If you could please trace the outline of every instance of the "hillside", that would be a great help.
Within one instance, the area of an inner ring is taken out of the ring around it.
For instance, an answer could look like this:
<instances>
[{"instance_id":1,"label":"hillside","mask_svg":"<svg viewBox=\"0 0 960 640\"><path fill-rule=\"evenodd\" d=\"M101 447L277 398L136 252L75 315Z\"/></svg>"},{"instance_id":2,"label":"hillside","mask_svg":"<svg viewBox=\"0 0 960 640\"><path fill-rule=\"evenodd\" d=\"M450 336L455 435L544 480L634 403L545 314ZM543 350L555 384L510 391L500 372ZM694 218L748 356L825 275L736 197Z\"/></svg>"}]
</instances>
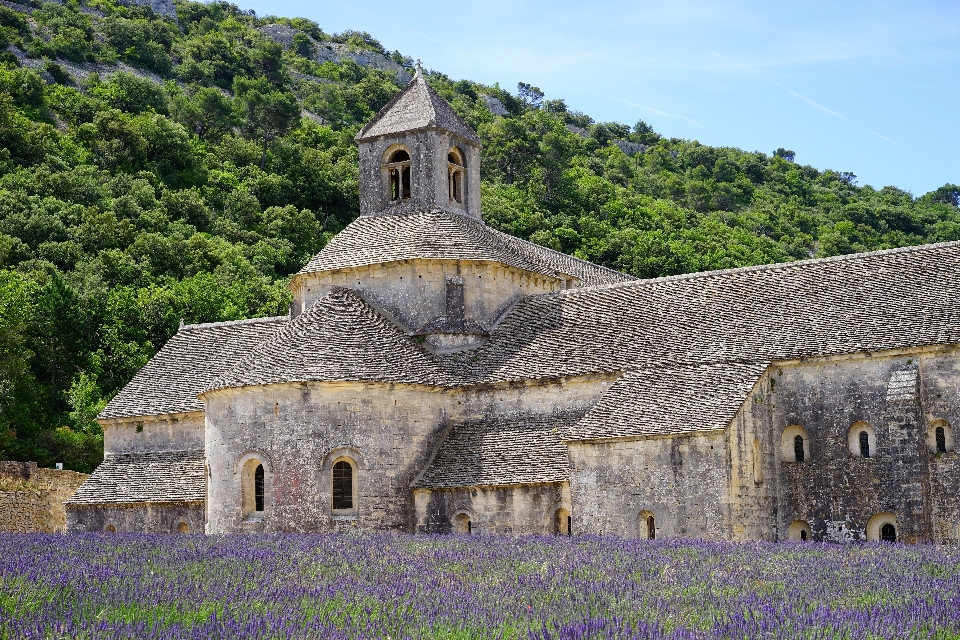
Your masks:
<instances>
[{"instance_id":1,"label":"hillside","mask_svg":"<svg viewBox=\"0 0 960 640\"><path fill-rule=\"evenodd\" d=\"M0 459L34 460L89 472L102 458L102 434L93 417L175 331L179 324L284 314L288 304L285 280L358 214L357 153L351 138L411 77L411 58L385 49L366 32L327 33L310 20L255 16L231 4L157 0L149 7L100 0L18 4L3 0L0 9L0 154ZM509 233L642 277L791 260L960 238L960 187L949 185L918 198L894 187L857 186L854 174L802 166L788 149L767 154L664 138L645 124L600 123L524 83L514 93L430 71L427 79L479 133L484 145L483 210L487 223Z\"/></svg>"}]
</instances>

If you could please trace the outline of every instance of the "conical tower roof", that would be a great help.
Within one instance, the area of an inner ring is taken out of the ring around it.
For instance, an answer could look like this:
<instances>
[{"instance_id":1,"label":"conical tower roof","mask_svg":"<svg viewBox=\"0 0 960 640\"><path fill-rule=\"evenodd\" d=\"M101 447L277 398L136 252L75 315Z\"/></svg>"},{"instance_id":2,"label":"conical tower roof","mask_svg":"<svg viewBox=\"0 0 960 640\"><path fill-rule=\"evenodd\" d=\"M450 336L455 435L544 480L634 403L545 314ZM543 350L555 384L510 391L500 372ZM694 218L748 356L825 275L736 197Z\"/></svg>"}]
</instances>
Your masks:
<instances>
[{"instance_id":1,"label":"conical tower roof","mask_svg":"<svg viewBox=\"0 0 960 640\"><path fill-rule=\"evenodd\" d=\"M477 146L481 144L478 136L449 105L426 83L418 66L417 74L400 93L379 112L377 116L358 133L355 140L360 142L377 138L422 130L442 130Z\"/></svg>"}]
</instances>

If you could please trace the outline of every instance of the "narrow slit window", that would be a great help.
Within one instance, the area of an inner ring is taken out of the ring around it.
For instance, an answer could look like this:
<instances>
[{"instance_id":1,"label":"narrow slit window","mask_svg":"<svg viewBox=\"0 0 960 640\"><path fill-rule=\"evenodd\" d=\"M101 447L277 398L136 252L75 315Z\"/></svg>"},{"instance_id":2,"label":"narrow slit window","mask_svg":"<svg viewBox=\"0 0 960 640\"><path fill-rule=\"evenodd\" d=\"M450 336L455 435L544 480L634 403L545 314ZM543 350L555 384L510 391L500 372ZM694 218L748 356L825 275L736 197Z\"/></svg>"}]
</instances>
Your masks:
<instances>
[{"instance_id":1,"label":"narrow slit window","mask_svg":"<svg viewBox=\"0 0 960 640\"><path fill-rule=\"evenodd\" d=\"M859 434L859 440L860 454L862 458L871 458L869 435L867 431L861 431Z\"/></svg>"},{"instance_id":2,"label":"narrow slit window","mask_svg":"<svg viewBox=\"0 0 960 640\"><path fill-rule=\"evenodd\" d=\"M936 440L936 449L937 453L946 453L946 436L944 427L941 426L936 428L935 434Z\"/></svg>"},{"instance_id":3,"label":"narrow slit window","mask_svg":"<svg viewBox=\"0 0 960 640\"><path fill-rule=\"evenodd\" d=\"M348 462L341 460L334 464L333 471L333 509L337 510L342 509L353 509L353 466Z\"/></svg>"},{"instance_id":4,"label":"narrow slit window","mask_svg":"<svg viewBox=\"0 0 960 640\"><path fill-rule=\"evenodd\" d=\"M808 539L806 530L801 530L800 533L800 537L801 541L807 541L807 539Z\"/></svg>"},{"instance_id":5,"label":"narrow slit window","mask_svg":"<svg viewBox=\"0 0 960 640\"><path fill-rule=\"evenodd\" d=\"M794 444L795 462L805 462L804 440L802 435L797 435L794 439Z\"/></svg>"},{"instance_id":6,"label":"narrow slit window","mask_svg":"<svg viewBox=\"0 0 960 640\"><path fill-rule=\"evenodd\" d=\"M256 469L254 475L255 512L264 512L265 502L264 488L265 478L265 474L263 465L259 464Z\"/></svg>"},{"instance_id":7,"label":"narrow slit window","mask_svg":"<svg viewBox=\"0 0 960 640\"><path fill-rule=\"evenodd\" d=\"M654 516L651 515L646 518L647 530L647 537L652 540L656 538L656 531L655 520Z\"/></svg>"}]
</instances>

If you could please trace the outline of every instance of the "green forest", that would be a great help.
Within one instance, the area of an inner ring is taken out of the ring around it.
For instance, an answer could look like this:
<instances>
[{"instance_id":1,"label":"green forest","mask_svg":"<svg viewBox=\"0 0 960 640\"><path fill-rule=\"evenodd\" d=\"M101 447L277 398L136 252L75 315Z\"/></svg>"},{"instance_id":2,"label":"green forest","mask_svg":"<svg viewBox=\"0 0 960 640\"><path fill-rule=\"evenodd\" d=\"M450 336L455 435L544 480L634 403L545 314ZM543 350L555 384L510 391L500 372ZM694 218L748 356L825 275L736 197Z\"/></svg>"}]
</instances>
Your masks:
<instances>
[{"instance_id":1,"label":"green forest","mask_svg":"<svg viewBox=\"0 0 960 640\"><path fill-rule=\"evenodd\" d=\"M358 214L358 156L352 137L399 90L412 68L412 59L384 47L367 32L327 33L312 20L257 16L232 4L176 1L176 16L159 16L149 8L99 0L0 4L0 457L90 472L103 458L103 436L94 416L177 329L180 324L286 314L288 278ZM960 239L960 187L951 184L918 197L897 188L858 186L854 174L800 165L792 151L749 152L663 137L645 123L598 122L526 82L511 91L429 71L426 78L483 139L483 214L488 224L503 231L643 278Z\"/></svg>"}]
</instances>

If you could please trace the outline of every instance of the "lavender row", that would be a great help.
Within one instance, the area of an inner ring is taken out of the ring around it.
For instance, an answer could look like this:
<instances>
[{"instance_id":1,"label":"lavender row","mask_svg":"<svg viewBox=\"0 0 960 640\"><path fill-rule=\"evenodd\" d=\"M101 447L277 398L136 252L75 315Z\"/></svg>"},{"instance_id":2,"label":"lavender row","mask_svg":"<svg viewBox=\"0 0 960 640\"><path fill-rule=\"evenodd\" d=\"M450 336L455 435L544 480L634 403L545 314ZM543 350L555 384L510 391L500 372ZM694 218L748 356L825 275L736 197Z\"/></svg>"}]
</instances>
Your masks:
<instances>
[{"instance_id":1,"label":"lavender row","mask_svg":"<svg viewBox=\"0 0 960 640\"><path fill-rule=\"evenodd\" d=\"M954 548L898 545L744 544L674 539L652 541L597 537L544 537L364 535L182 536L84 534L68 536L0 535L0 638L514 638L530 640L640 638L702 639L711 638L805 638L809 639L952 638L960 637L960 552Z\"/></svg>"}]
</instances>

